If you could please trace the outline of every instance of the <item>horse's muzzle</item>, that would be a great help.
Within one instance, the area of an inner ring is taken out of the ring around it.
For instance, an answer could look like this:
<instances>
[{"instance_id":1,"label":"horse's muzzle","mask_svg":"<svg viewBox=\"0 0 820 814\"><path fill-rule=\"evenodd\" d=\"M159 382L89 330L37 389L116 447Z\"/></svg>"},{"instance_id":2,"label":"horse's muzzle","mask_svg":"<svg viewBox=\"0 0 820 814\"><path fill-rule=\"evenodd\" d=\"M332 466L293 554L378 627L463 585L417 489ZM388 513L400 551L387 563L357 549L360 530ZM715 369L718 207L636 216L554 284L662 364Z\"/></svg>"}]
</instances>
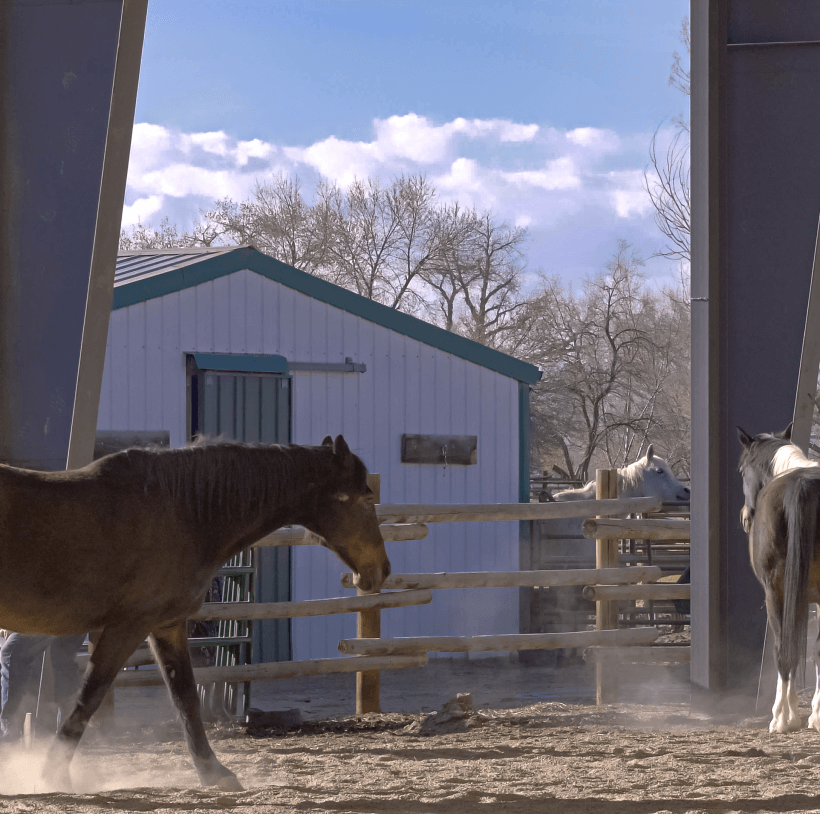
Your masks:
<instances>
[{"instance_id":1,"label":"horse's muzzle","mask_svg":"<svg viewBox=\"0 0 820 814\"><path fill-rule=\"evenodd\" d=\"M353 581L357 588L368 593L378 591L390 574L391 570L389 561L385 561L384 566L376 566L372 568L364 569L358 573L354 573Z\"/></svg>"},{"instance_id":2,"label":"horse's muzzle","mask_svg":"<svg viewBox=\"0 0 820 814\"><path fill-rule=\"evenodd\" d=\"M751 530L754 514L754 510L744 505L744 506L741 510L740 517L740 521L745 533L749 534Z\"/></svg>"}]
</instances>

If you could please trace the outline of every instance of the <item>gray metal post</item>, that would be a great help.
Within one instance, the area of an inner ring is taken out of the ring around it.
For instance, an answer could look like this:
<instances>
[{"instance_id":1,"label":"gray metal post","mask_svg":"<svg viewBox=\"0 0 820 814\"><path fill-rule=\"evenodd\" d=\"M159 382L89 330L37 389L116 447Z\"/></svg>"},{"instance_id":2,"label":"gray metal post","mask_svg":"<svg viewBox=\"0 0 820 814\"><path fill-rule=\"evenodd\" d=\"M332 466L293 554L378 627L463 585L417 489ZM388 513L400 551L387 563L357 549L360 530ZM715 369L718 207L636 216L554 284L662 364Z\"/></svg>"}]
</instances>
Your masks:
<instances>
[{"instance_id":1,"label":"gray metal post","mask_svg":"<svg viewBox=\"0 0 820 814\"><path fill-rule=\"evenodd\" d=\"M0 4L0 89L0 371L0 459L14 464L43 469L63 469L66 465L84 316L101 183L122 3L48 3L14 0Z\"/></svg>"},{"instance_id":2,"label":"gray metal post","mask_svg":"<svg viewBox=\"0 0 820 814\"><path fill-rule=\"evenodd\" d=\"M692 1L692 7L692 486L692 680L711 690L744 690L754 699L766 623L762 591L750 568L746 539L737 518L744 498L736 469L739 452L735 429L738 424L751 433L783 428L793 416L820 200L820 164L816 159L816 134L820 129L820 4L760 0Z\"/></svg>"}]
</instances>

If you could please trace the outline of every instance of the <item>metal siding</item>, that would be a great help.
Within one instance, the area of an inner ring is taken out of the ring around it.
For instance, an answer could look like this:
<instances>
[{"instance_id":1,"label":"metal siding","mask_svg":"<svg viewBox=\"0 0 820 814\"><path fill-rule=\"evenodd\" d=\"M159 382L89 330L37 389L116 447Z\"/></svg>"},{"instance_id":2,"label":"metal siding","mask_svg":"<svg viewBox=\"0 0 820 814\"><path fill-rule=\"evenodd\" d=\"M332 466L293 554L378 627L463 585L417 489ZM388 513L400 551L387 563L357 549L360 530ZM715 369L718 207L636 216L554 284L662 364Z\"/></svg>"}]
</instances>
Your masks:
<instances>
[{"instance_id":1,"label":"metal siding","mask_svg":"<svg viewBox=\"0 0 820 814\"><path fill-rule=\"evenodd\" d=\"M231 277L222 277L212 281L212 291L209 304L209 313L213 334L213 352L231 353L231 323L232 311L230 299L230 282Z\"/></svg>"},{"instance_id":2,"label":"metal siding","mask_svg":"<svg viewBox=\"0 0 820 814\"><path fill-rule=\"evenodd\" d=\"M158 299L146 302L145 337L145 373L146 425L156 429L164 429L163 416L162 380L155 372L163 371L162 345L163 331L163 316L162 301Z\"/></svg>"},{"instance_id":3,"label":"metal siding","mask_svg":"<svg viewBox=\"0 0 820 814\"><path fill-rule=\"evenodd\" d=\"M207 350L212 352L217 350L214 335L214 315L213 311L214 293L214 284L211 282L198 286L194 289L196 293L193 317L195 328L194 347L184 350ZM225 347L220 350L226 351Z\"/></svg>"},{"instance_id":4,"label":"metal siding","mask_svg":"<svg viewBox=\"0 0 820 814\"><path fill-rule=\"evenodd\" d=\"M382 502L517 502L517 454L516 381L245 271L238 282L214 281L162 297L162 315L147 322L161 325L161 357L151 352L150 367L145 368L145 318L141 336L137 329L140 304L112 312L103 394L109 405L101 405L100 429L169 429L175 446L185 443L185 351L281 354L292 361L337 362L349 356L367 366L364 374L294 373L292 386L293 412L292 441L315 445L327 434L343 433L371 471L382 474ZM427 540L387 544L394 571L491 570L498 564L515 569L518 546L515 523L431 524ZM383 635L466 635L517 631L517 594L511 598L496 590L436 591L432 604L383 614ZM400 464L400 436L407 432L474 434L479 438L478 466L448 468ZM293 551L293 600L343 595L338 578L346 566L322 547L296 547ZM335 657L338 637L355 635L355 615L292 620L294 659ZM163 427L137 426L128 401L135 388L166 406ZM245 327L236 325L246 312Z\"/></svg>"},{"instance_id":5,"label":"metal siding","mask_svg":"<svg viewBox=\"0 0 820 814\"><path fill-rule=\"evenodd\" d=\"M263 278L251 272L240 272L245 280L246 291L245 318L245 342L248 348L263 348L265 344L263 338L264 315L263 308Z\"/></svg>"},{"instance_id":6,"label":"metal siding","mask_svg":"<svg viewBox=\"0 0 820 814\"><path fill-rule=\"evenodd\" d=\"M229 302L229 342L230 352L237 353L247 352L247 340L246 329L248 318L247 314L246 283L247 272L239 272L223 278L228 282Z\"/></svg>"},{"instance_id":7,"label":"metal siding","mask_svg":"<svg viewBox=\"0 0 820 814\"><path fill-rule=\"evenodd\" d=\"M160 379L160 398L163 410L162 420L157 429L167 429L171 434L170 444L175 447L184 445L187 440L187 395L185 381L184 355L181 345L181 334L184 326L181 317L183 297L179 296L169 296L161 298L162 315L161 366L158 377L156 370L150 370L151 377Z\"/></svg>"},{"instance_id":8,"label":"metal siding","mask_svg":"<svg viewBox=\"0 0 820 814\"><path fill-rule=\"evenodd\" d=\"M146 304L142 303L129 310L126 356L128 367L128 410L129 424L133 427L146 427L146 414L145 410L146 398L145 387L146 383L145 368L145 318Z\"/></svg>"}]
</instances>

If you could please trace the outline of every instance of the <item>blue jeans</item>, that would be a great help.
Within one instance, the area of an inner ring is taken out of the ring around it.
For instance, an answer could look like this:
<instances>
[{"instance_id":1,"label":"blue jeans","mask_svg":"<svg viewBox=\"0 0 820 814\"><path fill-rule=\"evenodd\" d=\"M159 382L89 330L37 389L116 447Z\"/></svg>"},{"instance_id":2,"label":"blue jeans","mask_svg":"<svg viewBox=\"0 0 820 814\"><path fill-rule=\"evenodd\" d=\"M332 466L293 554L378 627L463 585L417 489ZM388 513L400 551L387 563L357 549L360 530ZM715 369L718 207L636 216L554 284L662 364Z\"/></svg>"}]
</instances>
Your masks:
<instances>
[{"instance_id":1,"label":"blue jeans","mask_svg":"<svg viewBox=\"0 0 820 814\"><path fill-rule=\"evenodd\" d=\"M21 738L26 711L24 700L30 695L37 699L39 692L43 653L48 649L47 657L50 661L54 679L55 701L60 717L64 719L69 713L80 683L79 671L75 658L85 639L85 634L64 636L25 635L11 632L0 649L0 732L7 741Z\"/></svg>"}]
</instances>

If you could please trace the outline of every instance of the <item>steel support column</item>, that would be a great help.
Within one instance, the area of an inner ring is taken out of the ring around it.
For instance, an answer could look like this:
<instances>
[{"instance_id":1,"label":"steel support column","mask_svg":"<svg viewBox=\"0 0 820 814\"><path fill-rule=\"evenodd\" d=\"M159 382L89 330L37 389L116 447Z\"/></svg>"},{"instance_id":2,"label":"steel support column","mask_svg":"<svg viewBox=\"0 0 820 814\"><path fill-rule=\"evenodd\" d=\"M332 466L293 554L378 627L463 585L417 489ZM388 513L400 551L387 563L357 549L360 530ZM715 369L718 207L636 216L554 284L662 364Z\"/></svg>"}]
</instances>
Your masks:
<instances>
[{"instance_id":1,"label":"steel support column","mask_svg":"<svg viewBox=\"0 0 820 814\"><path fill-rule=\"evenodd\" d=\"M752 433L784 428L793 416L820 205L820 162L817 157L817 134L820 130L820 4L785 0L692 0L692 76L692 680L707 689L755 692L766 622L762 591L751 570L746 539L738 520L744 496L736 468L739 454L736 425Z\"/></svg>"}]
</instances>

